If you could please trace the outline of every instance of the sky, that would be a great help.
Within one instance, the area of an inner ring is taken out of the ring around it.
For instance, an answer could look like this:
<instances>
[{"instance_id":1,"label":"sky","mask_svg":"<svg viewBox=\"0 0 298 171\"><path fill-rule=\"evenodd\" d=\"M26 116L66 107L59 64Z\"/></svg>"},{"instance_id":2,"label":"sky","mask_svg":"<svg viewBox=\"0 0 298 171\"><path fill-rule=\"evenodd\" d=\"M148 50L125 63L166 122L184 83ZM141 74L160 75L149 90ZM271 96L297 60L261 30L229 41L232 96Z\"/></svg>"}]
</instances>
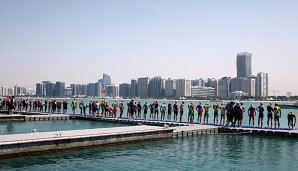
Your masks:
<instances>
[{"instance_id":1,"label":"sky","mask_svg":"<svg viewBox=\"0 0 298 171\"><path fill-rule=\"evenodd\" d=\"M294 95L298 95L298 79L296 79L298 58L298 0L292 0L189 0L62 0L0 0L0 86L12 86L17 83L23 86L35 88L35 83L47 80L54 82L63 81L68 85L73 83L84 84L97 81L102 78L102 74L106 73L110 75L114 84L129 83L131 79L159 76L166 78L184 78L188 79L209 78L219 79L225 76L236 77L236 56L238 52L252 52L252 71L255 76L259 72L269 73L269 92L271 96L274 90L279 92L274 95L286 95L286 92L290 92Z\"/></svg>"}]
</instances>

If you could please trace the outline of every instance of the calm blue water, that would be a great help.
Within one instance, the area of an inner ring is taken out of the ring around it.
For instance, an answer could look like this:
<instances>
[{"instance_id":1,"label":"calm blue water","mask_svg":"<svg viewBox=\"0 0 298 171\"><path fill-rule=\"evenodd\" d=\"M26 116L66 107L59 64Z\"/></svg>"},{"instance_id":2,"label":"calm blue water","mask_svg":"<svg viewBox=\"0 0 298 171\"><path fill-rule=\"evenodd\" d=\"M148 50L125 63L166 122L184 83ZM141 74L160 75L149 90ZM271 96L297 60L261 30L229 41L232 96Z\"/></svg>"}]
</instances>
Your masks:
<instances>
[{"instance_id":1,"label":"calm blue water","mask_svg":"<svg viewBox=\"0 0 298 171\"><path fill-rule=\"evenodd\" d=\"M127 144L123 144L112 146L105 146L88 149L55 153L36 156L31 156L12 159L4 159L0 161L0 170L6 171L13 170L54 170L61 171L76 170L80 171L107 170L141 170L145 171L150 170L206 170L233 171L231 170L248 171L269 171L292 170L297 170L298 150L298 143L296 139L269 137L264 137L252 135L234 135L220 134L218 135L202 135L186 138L172 138L164 140Z\"/></svg>"},{"instance_id":2,"label":"calm blue water","mask_svg":"<svg viewBox=\"0 0 298 171\"><path fill-rule=\"evenodd\" d=\"M121 123L103 122L92 121L78 120L51 120L49 121L29 121L7 122L0 122L0 135L16 134L25 133L31 133L31 130L35 129L39 132L44 132L61 131L72 130L91 129L100 128L117 127L130 126L134 124Z\"/></svg>"}]
</instances>

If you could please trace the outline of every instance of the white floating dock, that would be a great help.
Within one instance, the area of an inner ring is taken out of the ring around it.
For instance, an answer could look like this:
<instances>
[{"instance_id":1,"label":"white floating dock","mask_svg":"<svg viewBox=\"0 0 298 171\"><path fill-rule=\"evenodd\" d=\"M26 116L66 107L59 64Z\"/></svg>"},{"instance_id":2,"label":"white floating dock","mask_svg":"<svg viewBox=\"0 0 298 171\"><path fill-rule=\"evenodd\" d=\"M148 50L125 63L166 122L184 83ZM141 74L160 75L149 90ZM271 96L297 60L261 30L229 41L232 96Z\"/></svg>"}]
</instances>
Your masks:
<instances>
[{"instance_id":1,"label":"white floating dock","mask_svg":"<svg viewBox=\"0 0 298 171\"><path fill-rule=\"evenodd\" d=\"M168 138L172 137L174 129L170 128L161 127L153 126L146 126L131 126L127 127L107 128L93 129L79 130L67 131L31 133L27 134L22 134L6 135L0 136L0 158L10 156L26 155L34 153L38 153L48 151L54 151L66 149L77 148L107 144L120 143L132 141L140 141L157 139Z\"/></svg>"}]
</instances>

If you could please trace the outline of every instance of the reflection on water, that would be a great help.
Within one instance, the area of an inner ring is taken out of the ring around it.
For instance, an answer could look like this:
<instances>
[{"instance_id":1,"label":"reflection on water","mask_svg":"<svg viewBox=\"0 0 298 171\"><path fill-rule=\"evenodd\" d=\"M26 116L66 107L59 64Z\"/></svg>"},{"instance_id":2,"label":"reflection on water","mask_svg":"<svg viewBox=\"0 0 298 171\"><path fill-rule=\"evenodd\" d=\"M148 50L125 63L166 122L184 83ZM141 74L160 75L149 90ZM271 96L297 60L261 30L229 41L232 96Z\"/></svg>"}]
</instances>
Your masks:
<instances>
[{"instance_id":1,"label":"reflection on water","mask_svg":"<svg viewBox=\"0 0 298 171\"><path fill-rule=\"evenodd\" d=\"M264 171L269 170L295 170L298 157L297 151L298 147L298 142L294 139L288 139L272 137L264 137L253 135L233 135L219 134L217 135L202 135L195 137L183 138L178 138L156 141L108 146L97 147L89 149L70 151L58 153L12 159L8 159L0 161L0 169L3 170L94 170L260 170Z\"/></svg>"}]
</instances>

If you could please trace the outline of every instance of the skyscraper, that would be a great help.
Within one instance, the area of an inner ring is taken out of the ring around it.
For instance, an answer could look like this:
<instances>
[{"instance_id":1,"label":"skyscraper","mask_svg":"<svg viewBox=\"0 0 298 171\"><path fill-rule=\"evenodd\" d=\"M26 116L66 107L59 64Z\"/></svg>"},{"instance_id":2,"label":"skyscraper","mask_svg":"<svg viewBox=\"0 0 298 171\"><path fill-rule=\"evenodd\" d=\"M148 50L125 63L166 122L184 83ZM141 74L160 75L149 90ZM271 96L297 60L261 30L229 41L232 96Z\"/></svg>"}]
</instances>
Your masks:
<instances>
[{"instance_id":1,"label":"skyscraper","mask_svg":"<svg viewBox=\"0 0 298 171\"><path fill-rule=\"evenodd\" d=\"M45 85L42 83L36 83L36 94L34 95L39 96L44 96L44 91Z\"/></svg>"},{"instance_id":2,"label":"skyscraper","mask_svg":"<svg viewBox=\"0 0 298 171\"><path fill-rule=\"evenodd\" d=\"M218 80L218 96L221 98L227 98L229 97L229 93L231 88L231 77L223 77L223 78Z\"/></svg>"},{"instance_id":3,"label":"skyscraper","mask_svg":"<svg viewBox=\"0 0 298 171\"><path fill-rule=\"evenodd\" d=\"M181 79L177 79L176 82L176 97L187 97L191 96L191 81L189 80Z\"/></svg>"},{"instance_id":4,"label":"skyscraper","mask_svg":"<svg viewBox=\"0 0 298 171\"><path fill-rule=\"evenodd\" d=\"M168 97L173 97L175 96L176 84L175 85L176 81L170 78L169 77L166 81L165 79L165 96Z\"/></svg>"},{"instance_id":5,"label":"skyscraper","mask_svg":"<svg viewBox=\"0 0 298 171\"><path fill-rule=\"evenodd\" d=\"M62 82L57 81L55 87L55 96L58 97L64 97L65 95L65 84L66 83Z\"/></svg>"},{"instance_id":6,"label":"skyscraper","mask_svg":"<svg viewBox=\"0 0 298 171\"><path fill-rule=\"evenodd\" d=\"M237 77L251 77L252 75L252 64L251 66L252 58L252 54L247 52L240 52L242 53L237 53Z\"/></svg>"},{"instance_id":7,"label":"skyscraper","mask_svg":"<svg viewBox=\"0 0 298 171\"><path fill-rule=\"evenodd\" d=\"M256 96L259 97L267 97L269 92L268 76L268 73L265 73L261 72L257 74L256 81Z\"/></svg>"},{"instance_id":8,"label":"skyscraper","mask_svg":"<svg viewBox=\"0 0 298 171\"><path fill-rule=\"evenodd\" d=\"M137 93L138 85L138 81L134 79L132 79L131 82L131 87L130 96L133 97L138 97L138 93L137 95L138 91Z\"/></svg>"},{"instance_id":9,"label":"skyscraper","mask_svg":"<svg viewBox=\"0 0 298 171\"><path fill-rule=\"evenodd\" d=\"M149 85L149 97L158 98L162 97L162 81L161 77L155 77L151 79Z\"/></svg>"},{"instance_id":10,"label":"skyscraper","mask_svg":"<svg viewBox=\"0 0 298 171\"><path fill-rule=\"evenodd\" d=\"M130 92L131 84L125 83L121 84L119 86L119 96L125 98L130 97Z\"/></svg>"},{"instance_id":11,"label":"skyscraper","mask_svg":"<svg viewBox=\"0 0 298 171\"><path fill-rule=\"evenodd\" d=\"M44 86L46 86L46 97L51 97L55 96L55 84L53 83L48 83Z\"/></svg>"},{"instance_id":12,"label":"skyscraper","mask_svg":"<svg viewBox=\"0 0 298 171\"><path fill-rule=\"evenodd\" d=\"M141 98L148 98L149 96L149 78L147 77L143 77L145 78L139 78L138 81L138 96Z\"/></svg>"},{"instance_id":13,"label":"skyscraper","mask_svg":"<svg viewBox=\"0 0 298 171\"><path fill-rule=\"evenodd\" d=\"M103 79L99 80L99 81L101 84L103 89L105 90L106 85L111 85L111 77L108 75L104 73L103 74Z\"/></svg>"}]
</instances>

